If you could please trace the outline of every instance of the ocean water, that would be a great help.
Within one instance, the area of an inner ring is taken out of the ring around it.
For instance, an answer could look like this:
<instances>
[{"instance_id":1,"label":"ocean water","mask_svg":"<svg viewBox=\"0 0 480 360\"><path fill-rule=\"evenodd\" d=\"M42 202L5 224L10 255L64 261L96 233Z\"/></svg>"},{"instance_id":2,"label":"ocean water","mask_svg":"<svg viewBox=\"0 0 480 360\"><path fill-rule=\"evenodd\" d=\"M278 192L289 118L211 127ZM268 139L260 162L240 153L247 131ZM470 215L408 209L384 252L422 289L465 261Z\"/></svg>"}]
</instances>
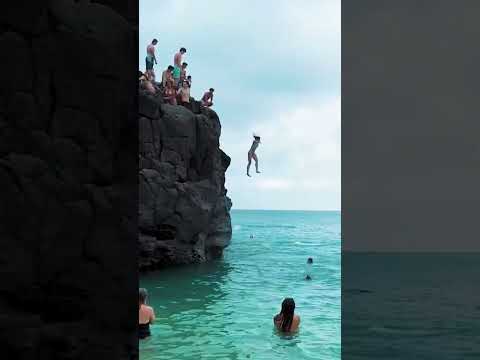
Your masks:
<instances>
[{"instance_id":1,"label":"ocean water","mask_svg":"<svg viewBox=\"0 0 480 360\"><path fill-rule=\"evenodd\" d=\"M168 269L143 276L139 284L149 290L149 303L155 310L158 321L151 327L152 335L149 339L140 341L140 356L141 360L154 359L170 360L209 359L251 359L255 360L310 359L340 359L341 348L340 331L341 279L340 256L340 212L250 211L233 210L232 215L233 238L222 259L205 264ZM300 331L292 336L281 336L274 331L272 317L279 312L284 297L293 297L296 303L296 312L301 318ZM307 257L313 257L312 281L303 280Z\"/></svg>"},{"instance_id":2,"label":"ocean water","mask_svg":"<svg viewBox=\"0 0 480 360\"><path fill-rule=\"evenodd\" d=\"M480 359L480 254L454 253L375 253L345 253L342 258L342 359L350 360L395 359L434 359L438 360L463 359Z\"/></svg>"}]
</instances>

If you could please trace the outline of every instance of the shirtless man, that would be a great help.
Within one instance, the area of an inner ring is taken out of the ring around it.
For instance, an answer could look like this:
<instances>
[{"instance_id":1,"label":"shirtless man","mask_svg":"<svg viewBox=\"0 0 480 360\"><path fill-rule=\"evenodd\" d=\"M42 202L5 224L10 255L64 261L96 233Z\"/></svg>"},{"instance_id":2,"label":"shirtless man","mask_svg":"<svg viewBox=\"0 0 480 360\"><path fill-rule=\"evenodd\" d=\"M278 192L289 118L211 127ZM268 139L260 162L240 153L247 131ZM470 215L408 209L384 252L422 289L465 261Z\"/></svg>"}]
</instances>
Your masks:
<instances>
[{"instance_id":1,"label":"shirtless man","mask_svg":"<svg viewBox=\"0 0 480 360\"><path fill-rule=\"evenodd\" d=\"M147 46L146 67L146 72L154 79L155 76L153 68L154 64L158 64L157 63L155 55L155 46L157 45L158 41L157 39L153 39L151 43Z\"/></svg>"},{"instance_id":2,"label":"shirtless man","mask_svg":"<svg viewBox=\"0 0 480 360\"><path fill-rule=\"evenodd\" d=\"M173 76L176 82L176 85L178 88L179 84L182 65L182 60L183 56L186 52L186 50L184 47L180 48L179 52L174 55L174 65Z\"/></svg>"},{"instance_id":3,"label":"shirtless man","mask_svg":"<svg viewBox=\"0 0 480 360\"><path fill-rule=\"evenodd\" d=\"M167 82L171 82L173 84L174 81L173 78L172 72L174 68L172 65L169 65L167 69L162 72L162 87L165 88L166 88L167 84Z\"/></svg>"},{"instance_id":4,"label":"shirtless man","mask_svg":"<svg viewBox=\"0 0 480 360\"><path fill-rule=\"evenodd\" d=\"M183 61L180 74L180 81L179 79L180 84L183 84L183 81L187 79L186 69L188 65L185 61L184 63Z\"/></svg>"},{"instance_id":5,"label":"shirtless man","mask_svg":"<svg viewBox=\"0 0 480 360\"><path fill-rule=\"evenodd\" d=\"M210 87L209 91L205 92L201 100L202 104L207 107L211 107L213 104L213 97L214 89Z\"/></svg>"},{"instance_id":6,"label":"shirtless man","mask_svg":"<svg viewBox=\"0 0 480 360\"><path fill-rule=\"evenodd\" d=\"M258 169L258 159L255 153L255 152L257 148L260 143L260 136L258 136L254 135L254 140L250 149L248 153L248 157L247 174L250 178L249 170L251 165L251 162L252 158L255 162L256 173L261 173Z\"/></svg>"},{"instance_id":7,"label":"shirtless man","mask_svg":"<svg viewBox=\"0 0 480 360\"><path fill-rule=\"evenodd\" d=\"M184 81L181 88L178 90L179 100L179 105L181 105L189 109L190 109L190 88L187 81Z\"/></svg>"}]
</instances>

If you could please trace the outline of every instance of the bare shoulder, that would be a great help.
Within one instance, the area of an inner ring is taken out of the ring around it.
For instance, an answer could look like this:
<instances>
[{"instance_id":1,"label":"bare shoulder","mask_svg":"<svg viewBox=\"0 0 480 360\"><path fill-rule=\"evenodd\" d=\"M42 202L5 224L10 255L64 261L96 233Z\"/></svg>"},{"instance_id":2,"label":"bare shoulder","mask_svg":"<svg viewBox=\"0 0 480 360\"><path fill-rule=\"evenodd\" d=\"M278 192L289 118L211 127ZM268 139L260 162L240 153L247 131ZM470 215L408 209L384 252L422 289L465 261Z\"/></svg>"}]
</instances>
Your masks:
<instances>
[{"instance_id":1,"label":"bare shoulder","mask_svg":"<svg viewBox=\"0 0 480 360\"><path fill-rule=\"evenodd\" d=\"M298 323L300 323L300 316L298 315L294 315L294 320Z\"/></svg>"}]
</instances>

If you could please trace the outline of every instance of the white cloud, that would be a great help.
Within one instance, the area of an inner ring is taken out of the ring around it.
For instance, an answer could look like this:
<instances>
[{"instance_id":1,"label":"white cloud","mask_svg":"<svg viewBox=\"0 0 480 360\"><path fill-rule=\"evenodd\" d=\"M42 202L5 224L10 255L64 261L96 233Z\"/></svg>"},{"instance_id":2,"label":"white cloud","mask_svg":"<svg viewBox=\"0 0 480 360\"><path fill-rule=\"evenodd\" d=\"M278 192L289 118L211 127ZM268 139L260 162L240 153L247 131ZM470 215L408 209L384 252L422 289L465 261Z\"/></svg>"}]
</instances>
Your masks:
<instances>
[{"instance_id":1,"label":"white cloud","mask_svg":"<svg viewBox=\"0 0 480 360\"><path fill-rule=\"evenodd\" d=\"M258 189L265 190L286 190L292 187L292 183L290 181L281 179L271 178L269 179L258 179L254 184Z\"/></svg>"},{"instance_id":2,"label":"white cloud","mask_svg":"<svg viewBox=\"0 0 480 360\"><path fill-rule=\"evenodd\" d=\"M254 0L236 1L212 0L206 3L187 0L140 0L140 66L144 64L145 48L154 36L160 40L157 48L158 68L162 69L171 62L174 53L181 45L187 48L186 60L193 78L192 94L198 98L207 87L213 86L216 90L214 110L218 112L222 125L221 147L232 159L226 178L226 186L236 208L291 209L340 209L340 112L341 2L337 0L303 0L299 2L284 0L259 2ZM255 174L252 163L252 179L246 176L247 152L251 145L253 130L262 134L262 143L257 151L262 174Z\"/></svg>"},{"instance_id":3,"label":"white cloud","mask_svg":"<svg viewBox=\"0 0 480 360\"><path fill-rule=\"evenodd\" d=\"M256 119L256 126L248 128L242 133L225 131L222 135L222 143L225 150L232 158L231 172L234 176L227 175L227 186L232 192L243 194L260 189L263 193L271 191L273 196L279 196L279 191L287 195L286 198L295 197L297 202L309 197L317 199L319 209L340 209L341 171L341 102L340 95L326 98L314 94L306 101L288 104L285 108L273 108L268 117ZM255 131L261 135L262 142L257 151L260 167L262 173L258 175L254 173L251 179L244 175L247 159L247 153L252 141L251 134ZM246 207L240 201L239 207Z\"/></svg>"}]
</instances>

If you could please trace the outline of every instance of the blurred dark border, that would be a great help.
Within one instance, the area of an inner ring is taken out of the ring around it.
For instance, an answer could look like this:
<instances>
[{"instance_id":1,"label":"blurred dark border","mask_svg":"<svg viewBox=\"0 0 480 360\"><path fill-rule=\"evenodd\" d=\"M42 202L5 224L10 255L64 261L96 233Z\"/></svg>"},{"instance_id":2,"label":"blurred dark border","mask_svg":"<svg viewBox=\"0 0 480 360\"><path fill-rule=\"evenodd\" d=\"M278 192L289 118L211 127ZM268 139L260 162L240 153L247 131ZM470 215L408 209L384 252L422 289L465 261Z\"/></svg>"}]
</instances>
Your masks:
<instances>
[{"instance_id":1,"label":"blurred dark border","mask_svg":"<svg viewBox=\"0 0 480 360\"><path fill-rule=\"evenodd\" d=\"M8 0L2 2L0 14L0 165L0 338L2 359L137 359L137 297L138 287L136 234L137 218L137 171L138 131L137 120L138 28L138 1L76 1L58 0L42 1Z\"/></svg>"},{"instance_id":2,"label":"blurred dark border","mask_svg":"<svg viewBox=\"0 0 480 360\"><path fill-rule=\"evenodd\" d=\"M437 0L415 1L343 0L342 5L342 354L342 359L469 359L479 358L480 291L478 285L480 257L480 243L478 239L478 209L480 202L480 131L479 72L478 61L480 51L477 45L480 28L480 2L465 0L457 1Z\"/></svg>"}]
</instances>

